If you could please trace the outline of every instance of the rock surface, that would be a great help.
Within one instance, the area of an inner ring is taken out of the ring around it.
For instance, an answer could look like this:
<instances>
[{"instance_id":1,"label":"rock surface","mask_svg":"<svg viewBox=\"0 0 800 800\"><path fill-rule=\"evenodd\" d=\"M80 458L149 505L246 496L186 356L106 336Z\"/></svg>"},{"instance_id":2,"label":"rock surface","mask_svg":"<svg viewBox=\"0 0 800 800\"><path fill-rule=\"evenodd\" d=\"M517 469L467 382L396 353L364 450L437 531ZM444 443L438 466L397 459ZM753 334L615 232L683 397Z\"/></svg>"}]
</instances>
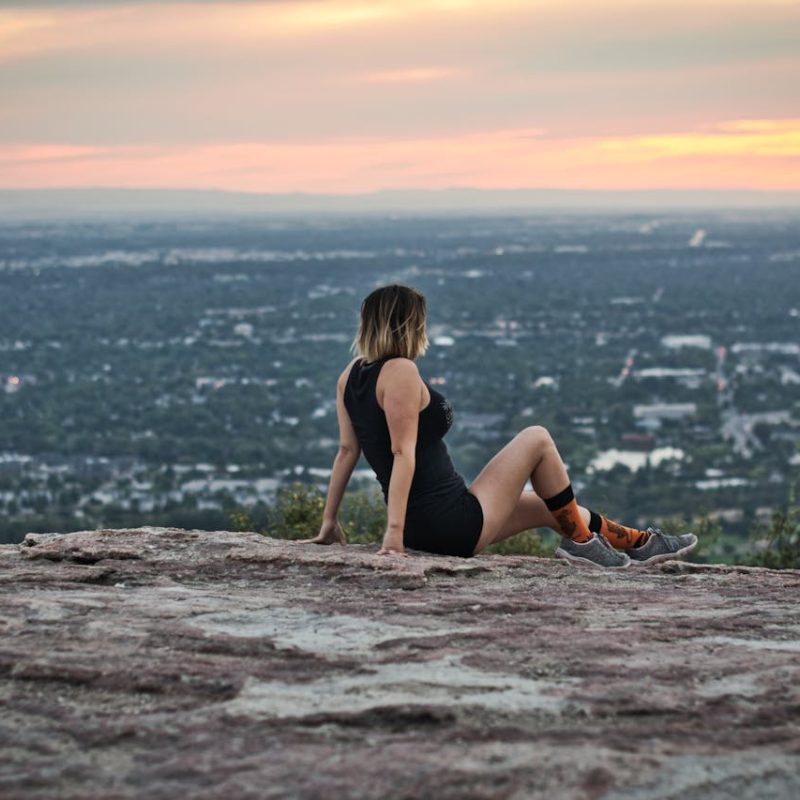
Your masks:
<instances>
[{"instance_id":1,"label":"rock surface","mask_svg":"<svg viewBox=\"0 0 800 800\"><path fill-rule=\"evenodd\" d=\"M320 547L274 540L257 534L142 528L28 536L23 544L0 546L0 741L0 798L316 798L616 798L800 798L800 572L694 565L675 561L619 572L580 568L550 559L484 555L467 560L414 553L408 558L376 555L377 546Z\"/></svg>"}]
</instances>

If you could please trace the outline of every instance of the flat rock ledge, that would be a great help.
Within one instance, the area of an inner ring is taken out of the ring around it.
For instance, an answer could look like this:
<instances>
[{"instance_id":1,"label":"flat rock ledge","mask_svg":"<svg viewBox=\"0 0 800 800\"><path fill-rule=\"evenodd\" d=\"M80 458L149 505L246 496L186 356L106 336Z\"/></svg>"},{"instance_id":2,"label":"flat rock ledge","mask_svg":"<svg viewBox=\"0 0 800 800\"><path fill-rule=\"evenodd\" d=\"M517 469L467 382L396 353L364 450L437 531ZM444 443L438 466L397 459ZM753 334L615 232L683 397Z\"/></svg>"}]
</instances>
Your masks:
<instances>
[{"instance_id":1,"label":"flat rock ledge","mask_svg":"<svg viewBox=\"0 0 800 800\"><path fill-rule=\"evenodd\" d=\"M617 572L530 557L482 555L471 560L427 555L377 556L377 545L317 546L277 540L257 534L147 527L59 534L28 534L23 544L0 546L0 741L0 798L169 798L372 798L501 799L800 798L800 572L669 562Z\"/></svg>"}]
</instances>

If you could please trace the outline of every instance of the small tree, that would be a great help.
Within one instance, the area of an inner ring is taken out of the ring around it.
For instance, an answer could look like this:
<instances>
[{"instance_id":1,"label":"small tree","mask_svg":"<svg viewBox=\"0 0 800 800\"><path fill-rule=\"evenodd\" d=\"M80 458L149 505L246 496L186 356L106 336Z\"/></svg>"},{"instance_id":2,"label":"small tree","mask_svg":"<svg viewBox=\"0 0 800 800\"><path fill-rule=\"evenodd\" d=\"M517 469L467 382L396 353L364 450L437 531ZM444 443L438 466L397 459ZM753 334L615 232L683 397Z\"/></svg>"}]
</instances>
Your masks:
<instances>
[{"instance_id":1,"label":"small tree","mask_svg":"<svg viewBox=\"0 0 800 800\"><path fill-rule=\"evenodd\" d=\"M295 481L289 486L280 488L277 494L275 507L276 517L268 533L279 538L293 539L314 537L319 531L325 502L325 498L317 488Z\"/></svg>"},{"instance_id":2,"label":"small tree","mask_svg":"<svg viewBox=\"0 0 800 800\"><path fill-rule=\"evenodd\" d=\"M777 569L800 569L800 508L796 503L794 489L790 490L786 507L773 512L770 524L757 529L757 541L749 559L750 564Z\"/></svg>"}]
</instances>

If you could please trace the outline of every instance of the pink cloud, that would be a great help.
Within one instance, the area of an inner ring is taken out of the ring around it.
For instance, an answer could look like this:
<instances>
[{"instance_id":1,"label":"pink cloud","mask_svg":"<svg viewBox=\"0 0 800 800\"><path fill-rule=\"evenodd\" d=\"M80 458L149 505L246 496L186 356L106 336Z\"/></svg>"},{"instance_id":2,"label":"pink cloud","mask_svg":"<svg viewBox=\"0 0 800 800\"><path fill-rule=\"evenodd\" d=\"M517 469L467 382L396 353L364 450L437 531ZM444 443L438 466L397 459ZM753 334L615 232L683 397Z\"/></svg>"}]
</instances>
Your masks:
<instances>
[{"instance_id":1,"label":"pink cloud","mask_svg":"<svg viewBox=\"0 0 800 800\"><path fill-rule=\"evenodd\" d=\"M455 185L488 188L557 187L595 189L712 188L800 189L800 120L748 120L746 134L740 133L741 120L721 123L716 131L679 131L656 136L545 138L543 129L514 129L478 132L470 135L396 139L346 138L300 144L288 141L197 144L189 147L162 146L78 148L61 145L0 147L2 187L104 186L210 188L266 192L309 191L343 193L407 187L442 188Z\"/></svg>"}]
</instances>

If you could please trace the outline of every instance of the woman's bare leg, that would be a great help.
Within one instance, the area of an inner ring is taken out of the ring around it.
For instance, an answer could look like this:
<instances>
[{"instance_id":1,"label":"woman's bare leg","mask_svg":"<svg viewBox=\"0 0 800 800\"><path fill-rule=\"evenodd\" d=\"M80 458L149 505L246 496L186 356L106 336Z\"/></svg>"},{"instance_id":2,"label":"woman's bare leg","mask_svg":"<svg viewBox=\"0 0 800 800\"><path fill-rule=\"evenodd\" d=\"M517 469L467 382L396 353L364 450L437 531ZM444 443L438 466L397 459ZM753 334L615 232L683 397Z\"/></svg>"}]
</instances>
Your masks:
<instances>
[{"instance_id":1,"label":"woman's bare leg","mask_svg":"<svg viewBox=\"0 0 800 800\"><path fill-rule=\"evenodd\" d=\"M543 519L550 519L544 524L557 530L555 518L544 505L543 497L549 498L561 492L571 481L554 442L548 431L543 426L531 426L523 429L490 460L468 488L480 501L484 516L484 522L480 537L474 552L477 553L493 542L512 534L500 535L513 513L517 515L511 526L522 524L533 517L527 517L528 511L535 512L540 525ZM524 488L530 479L541 507L533 500L520 500ZM520 501L527 504L522 511L516 510ZM533 526L527 524L515 533ZM588 516L582 509L581 514L586 520Z\"/></svg>"},{"instance_id":2,"label":"woman's bare leg","mask_svg":"<svg viewBox=\"0 0 800 800\"><path fill-rule=\"evenodd\" d=\"M519 533L535 528L550 528L561 534L555 525L555 521L553 516L542 499L533 491L528 490L522 492L513 511L498 531L490 544L501 541ZM590 519L590 509L578 505L581 515L588 526Z\"/></svg>"}]
</instances>

